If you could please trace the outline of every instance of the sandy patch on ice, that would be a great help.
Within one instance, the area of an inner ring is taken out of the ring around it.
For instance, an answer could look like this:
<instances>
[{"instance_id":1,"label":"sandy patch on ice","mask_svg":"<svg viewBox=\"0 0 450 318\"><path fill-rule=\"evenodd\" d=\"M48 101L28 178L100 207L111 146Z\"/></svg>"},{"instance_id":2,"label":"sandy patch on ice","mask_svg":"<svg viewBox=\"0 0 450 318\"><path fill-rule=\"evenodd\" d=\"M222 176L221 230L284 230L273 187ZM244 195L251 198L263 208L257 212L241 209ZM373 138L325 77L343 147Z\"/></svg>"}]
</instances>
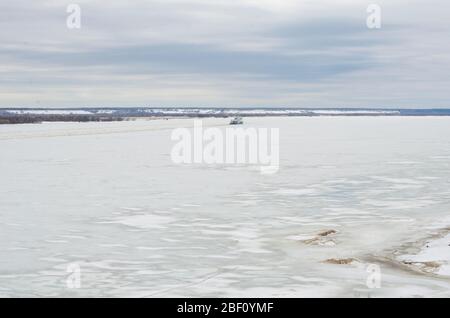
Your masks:
<instances>
[{"instance_id":1,"label":"sandy patch on ice","mask_svg":"<svg viewBox=\"0 0 450 318\"><path fill-rule=\"evenodd\" d=\"M406 265L424 272L450 277L450 236L449 229L447 229L447 235L428 240L424 246L416 253L408 254L399 256L397 259Z\"/></svg>"},{"instance_id":2,"label":"sandy patch on ice","mask_svg":"<svg viewBox=\"0 0 450 318\"><path fill-rule=\"evenodd\" d=\"M335 246L336 244L332 237L336 234L338 234L336 230L330 229L332 230L325 230L313 235L299 235L289 236L288 239L299 241L305 244L309 245L330 246Z\"/></svg>"},{"instance_id":3,"label":"sandy patch on ice","mask_svg":"<svg viewBox=\"0 0 450 318\"><path fill-rule=\"evenodd\" d=\"M339 265L349 265L353 263L358 262L356 259L352 258L332 258L324 261L324 263Z\"/></svg>"}]
</instances>

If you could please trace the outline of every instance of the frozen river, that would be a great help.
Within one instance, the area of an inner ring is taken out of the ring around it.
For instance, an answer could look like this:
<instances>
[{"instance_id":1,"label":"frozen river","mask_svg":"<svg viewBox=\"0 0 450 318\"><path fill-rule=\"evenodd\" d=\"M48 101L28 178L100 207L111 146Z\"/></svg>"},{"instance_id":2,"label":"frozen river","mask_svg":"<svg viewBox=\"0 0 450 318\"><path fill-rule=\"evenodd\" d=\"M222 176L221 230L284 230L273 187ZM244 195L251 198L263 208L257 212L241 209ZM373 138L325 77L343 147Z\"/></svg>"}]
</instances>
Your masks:
<instances>
[{"instance_id":1,"label":"frozen river","mask_svg":"<svg viewBox=\"0 0 450 318\"><path fill-rule=\"evenodd\" d=\"M288 117L284 118L247 118L244 127L280 128L280 170L274 175L263 175L251 165L178 165L173 163L170 155L173 143L170 138L173 128L193 126L193 120L187 119L102 123L46 123L38 125L0 125L0 296L127 297L223 296L228 297L398 297L450 297L450 275L448 271L450 215L450 117ZM80 269L80 288L68 288L67 281L72 274L66 271L74 266ZM375 287L367 283L371 263L380 269L380 284ZM227 127L228 119L204 119L204 127ZM432 253L420 251L431 240Z\"/></svg>"}]
</instances>

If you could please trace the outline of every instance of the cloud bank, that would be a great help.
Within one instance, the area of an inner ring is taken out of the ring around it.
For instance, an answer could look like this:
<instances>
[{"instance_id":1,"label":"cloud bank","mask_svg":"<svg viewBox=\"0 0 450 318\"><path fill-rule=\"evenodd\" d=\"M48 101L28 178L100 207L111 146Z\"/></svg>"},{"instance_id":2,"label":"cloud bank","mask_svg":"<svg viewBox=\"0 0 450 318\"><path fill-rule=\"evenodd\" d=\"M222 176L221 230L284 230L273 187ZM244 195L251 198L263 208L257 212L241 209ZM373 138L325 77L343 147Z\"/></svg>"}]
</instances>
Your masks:
<instances>
[{"instance_id":1,"label":"cloud bank","mask_svg":"<svg viewBox=\"0 0 450 318\"><path fill-rule=\"evenodd\" d=\"M450 4L445 0L419 1L392 0L375 2L382 7L382 29L368 29L366 23L368 5L375 1L353 0L334 1L324 0L138 0L131 2L123 0L100 1L16 0L0 3L0 107L166 106L267 107L412 107L434 108L450 107L450 47L449 43L450 27L447 14ZM81 6L81 29L67 29L67 5L75 2Z\"/></svg>"}]
</instances>

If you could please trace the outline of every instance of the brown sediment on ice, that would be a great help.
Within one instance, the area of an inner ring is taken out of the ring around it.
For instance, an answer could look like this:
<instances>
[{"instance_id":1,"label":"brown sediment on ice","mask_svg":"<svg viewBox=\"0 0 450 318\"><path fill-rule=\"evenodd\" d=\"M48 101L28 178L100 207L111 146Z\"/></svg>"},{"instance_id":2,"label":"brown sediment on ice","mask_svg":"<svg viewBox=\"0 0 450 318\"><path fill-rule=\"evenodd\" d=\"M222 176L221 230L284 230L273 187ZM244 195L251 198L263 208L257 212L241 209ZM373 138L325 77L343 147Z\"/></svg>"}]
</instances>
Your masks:
<instances>
[{"instance_id":1,"label":"brown sediment on ice","mask_svg":"<svg viewBox=\"0 0 450 318\"><path fill-rule=\"evenodd\" d=\"M399 260L392 256L389 257L377 257L373 258L373 261L402 271L408 272L412 274L424 275L436 277L437 276L441 278L443 277L434 273L440 268L441 264L437 262L415 262L403 261Z\"/></svg>"},{"instance_id":2,"label":"brown sediment on ice","mask_svg":"<svg viewBox=\"0 0 450 318\"><path fill-rule=\"evenodd\" d=\"M347 265L351 264L355 262L357 262L359 261L353 258L344 258L342 259L332 258L324 261L324 263L340 265Z\"/></svg>"},{"instance_id":3,"label":"brown sediment on ice","mask_svg":"<svg viewBox=\"0 0 450 318\"><path fill-rule=\"evenodd\" d=\"M411 266L417 266L421 268L423 269L421 270L428 271L426 272L432 271L441 267L443 265L439 262L435 261L413 262L415 261L402 261L403 264Z\"/></svg>"},{"instance_id":4,"label":"brown sediment on ice","mask_svg":"<svg viewBox=\"0 0 450 318\"><path fill-rule=\"evenodd\" d=\"M338 233L337 232L336 230L327 230L325 231L324 231L318 234L318 236L324 237L334 234Z\"/></svg>"},{"instance_id":5,"label":"brown sediment on ice","mask_svg":"<svg viewBox=\"0 0 450 318\"><path fill-rule=\"evenodd\" d=\"M332 230L326 230L319 233L314 237L310 239L300 241L302 242L302 243L310 245L321 245L332 246L336 245L335 241L329 237L335 234L338 234L336 230L330 229Z\"/></svg>"},{"instance_id":6,"label":"brown sediment on ice","mask_svg":"<svg viewBox=\"0 0 450 318\"><path fill-rule=\"evenodd\" d=\"M385 262L406 271L410 271L419 274L436 276L442 278L450 277L449 271L450 267L450 227L445 227L422 239L404 244L388 253L390 254L385 257Z\"/></svg>"}]
</instances>

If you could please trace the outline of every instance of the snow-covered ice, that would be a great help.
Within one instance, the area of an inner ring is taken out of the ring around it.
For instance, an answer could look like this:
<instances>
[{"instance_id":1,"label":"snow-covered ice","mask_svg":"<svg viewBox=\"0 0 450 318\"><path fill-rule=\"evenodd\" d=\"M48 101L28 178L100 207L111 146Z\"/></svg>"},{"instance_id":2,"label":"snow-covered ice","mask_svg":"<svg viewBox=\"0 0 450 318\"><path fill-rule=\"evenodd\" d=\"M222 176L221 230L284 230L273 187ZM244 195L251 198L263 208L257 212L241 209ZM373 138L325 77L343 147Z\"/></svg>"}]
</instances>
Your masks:
<instances>
[{"instance_id":1,"label":"snow-covered ice","mask_svg":"<svg viewBox=\"0 0 450 318\"><path fill-rule=\"evenodd\" d=\"M263 175L252 166L178 165L171 161L171 133L174 128L193 127L193 119L182 119L97 123L52 123L0 126L0 296L32 296L166 297L171 296L277 297L326 296L349 297L450 297L450 282L448 278L448 235L434 236L450 226L450 117L265 117L246 118L244 127L280 128L280 170L274 175ZM69 264L78 264L81 270L81 289L66 288ZM381 288L370 289L366 284L369 264L381 266ZM440 262L440 268L432 272L412 270L412 266L400 263L402 258L413 262ZM204 127L228 128L228 119L204 119ZM343 260L341 265L325 261L330 259Z\"/></svg>"}]
</instances>

